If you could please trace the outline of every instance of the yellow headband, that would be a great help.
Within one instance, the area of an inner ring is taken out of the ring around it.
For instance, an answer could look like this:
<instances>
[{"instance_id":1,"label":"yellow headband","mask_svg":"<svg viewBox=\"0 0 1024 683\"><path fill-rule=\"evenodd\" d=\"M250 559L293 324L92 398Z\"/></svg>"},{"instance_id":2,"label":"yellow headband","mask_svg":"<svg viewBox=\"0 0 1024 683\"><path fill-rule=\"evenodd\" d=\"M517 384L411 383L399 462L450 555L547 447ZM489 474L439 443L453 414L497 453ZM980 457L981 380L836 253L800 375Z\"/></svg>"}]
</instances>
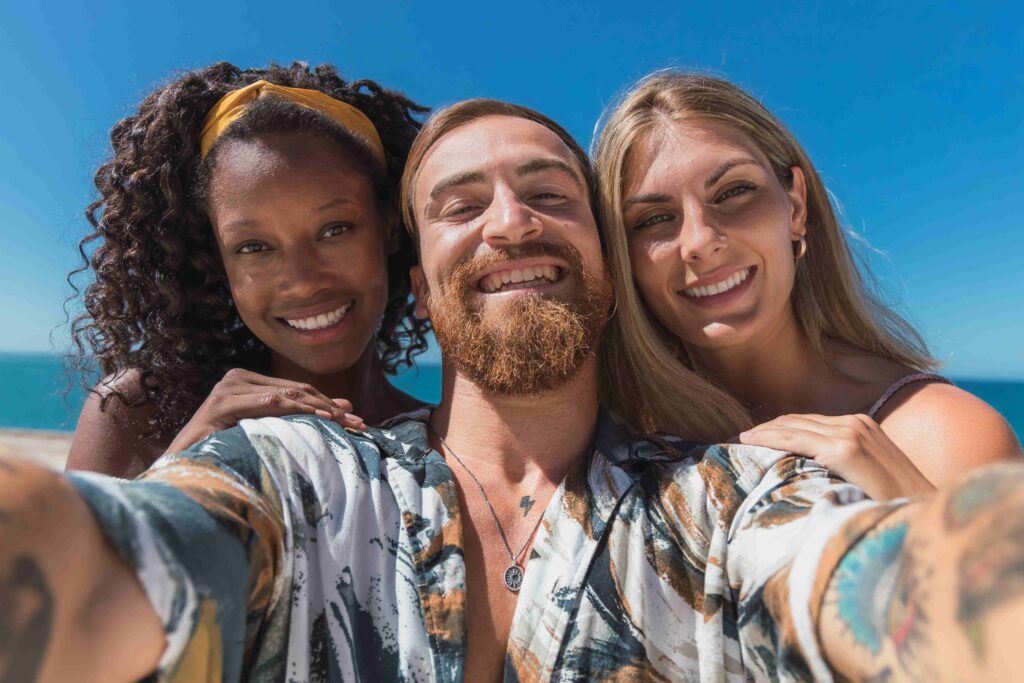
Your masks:
<instances>
[{"instance_id":1,"label":"yellow headband","mask_svg":"<svg viewBox=\"0 0 1024 683\"><path fill-rule=\"evenodd\" d=\"M207 114L201 134L201 156L205 158L216 140L231 124L242 116L248 104L265 94L270 94L284 98L301 106L323 113L365 142L381 163L385 162L384 150L379 134L367 116L353 106L335 99L319 91L275 85L264 80L260 80L246 87L230 92L221 98Z\"/></svg>"}]
</instances>

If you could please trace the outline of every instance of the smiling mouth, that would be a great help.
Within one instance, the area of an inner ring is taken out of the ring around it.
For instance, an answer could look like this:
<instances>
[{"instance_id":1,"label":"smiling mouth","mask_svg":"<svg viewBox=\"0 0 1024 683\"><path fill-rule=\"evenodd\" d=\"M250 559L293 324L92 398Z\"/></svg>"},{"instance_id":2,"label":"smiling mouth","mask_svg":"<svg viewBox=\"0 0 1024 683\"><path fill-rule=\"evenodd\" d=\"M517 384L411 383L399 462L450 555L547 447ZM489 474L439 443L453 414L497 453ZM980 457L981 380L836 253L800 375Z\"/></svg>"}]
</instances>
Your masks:
<instances>
[{"instance_id":1,"label":"smiling mouth","mask_svg":"<svg viewBox=\"0 0 1024 683\"><path fill-rule=\"evenodd\" d=\"M332 311L314 316L302 318L281 318L282 321L291 328L306 331L312 331L324 329L332 326L338 323L342 320L353 305L354 301L349 302Z\"/></svg>"},{"instance_id":2,"label":"smiling mouth","mask_svg":"<svg viewBox=\"0 0 1024 683\"><path fill-rule=\"evenodd\" d=\"M566 276L562 268L550 265L535 266L497 271L486 275L479 280L477 286L480 291L488 294L523 289L534 288L558 282Z\"/></svg>"},{"instance_id":3,"label":"smiling mouth","mask_svg":"<svg viewBox=\"0 0 1024 683\"><path fill-rule=\"evenodd\" d=\"M705 286L694 287L685 289L681 292L687 297L697 299L723 294L732 290L739 286L748 279L754 270L754 267L748 267L735 273L722 281Z\"/></svg>"}]
</instances>

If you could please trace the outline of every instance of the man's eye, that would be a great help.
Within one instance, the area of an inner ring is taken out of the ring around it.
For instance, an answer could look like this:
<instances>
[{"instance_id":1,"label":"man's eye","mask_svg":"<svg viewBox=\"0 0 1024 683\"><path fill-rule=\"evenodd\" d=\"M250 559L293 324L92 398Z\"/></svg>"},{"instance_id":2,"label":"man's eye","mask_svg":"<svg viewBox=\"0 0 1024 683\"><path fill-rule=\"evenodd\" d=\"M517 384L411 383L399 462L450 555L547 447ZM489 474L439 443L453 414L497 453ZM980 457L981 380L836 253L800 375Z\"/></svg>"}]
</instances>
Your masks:
<instances>
[{"instance_id":1,"label":"man's eye","mask_svg":"<svg viewBox=\"0 0 1024 683\"><path fill-rule=\"evenodd\" d=\"M666 214L656 214L646 218L634 226L633 230L640 230L651 227L657 224L673 220L674 217L670 214Z\"/></svg>"},{"instance_id":2,"label":"man's eye","mask_svg":"<svg viewBox=\"0 0 1024 683\"><path fill-rule=\"evenodd\" d=\"M560 194L553 192L542 192L534 195L534 199L545 200L558 200L565 199L565 195Z\"/></svg>"},{"instance_id":3,"label":"man's eye","mask_svg":"<svg viewBox=\"0 0 1024 683\"><path fill-rule=\"evenodd\" d=\"M241 254L248 254L261 252L267 249L266 245L256 242L247 242L237 247L234 253Z\"/></svg>"},{"instance_id":4,"label":"man's eye","mask_svg":"<svg viewBox=\"0 0 1024 683\"><path fill-rule=\"evenodd\" d=\"M463 216L475 210L475 205L469 204L460 204L462 205L457 205L446 211L445 216L448 217L454 217Z\"/></svg>"},{"instance_id":5,"label":"man's eye","mask_svg":"<svg viewBox=\"0 0 1024 683\"><path fill-rule=\"evenodd\" d=\"M740 184L729 187L716 198L716 202L721 202L748 192L755 190L755 186L749 183L742 183Z\"/></svg>"}]
</instances>

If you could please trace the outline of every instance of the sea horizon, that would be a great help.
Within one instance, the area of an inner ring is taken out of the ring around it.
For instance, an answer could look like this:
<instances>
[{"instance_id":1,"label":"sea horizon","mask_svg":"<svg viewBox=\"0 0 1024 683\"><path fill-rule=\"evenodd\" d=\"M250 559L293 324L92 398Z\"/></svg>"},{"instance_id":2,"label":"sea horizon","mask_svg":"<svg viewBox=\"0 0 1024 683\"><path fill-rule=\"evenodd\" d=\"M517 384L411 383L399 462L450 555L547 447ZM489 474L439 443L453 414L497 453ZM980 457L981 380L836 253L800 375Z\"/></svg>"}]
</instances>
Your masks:
<instances>
[{"instance_id":1,"label":"sea horizon","mask_svg":"<svg viewBox=\"0 0 1024 683\"><path fill-rule=\"evenodd\" d=\"M74 430L86 393L77 378L73 386L69 384L65 364L66 356L54 352L0 351L0 429L59 431L69 432ZM956 385L980 397L1002 413L1020 439L1024 434L1024 379L949 376ZM424 362L403 369L389 379L396 387L428 403L435 403L439 400L441 371L440 364Z\"/></svg>"}]
</instances>

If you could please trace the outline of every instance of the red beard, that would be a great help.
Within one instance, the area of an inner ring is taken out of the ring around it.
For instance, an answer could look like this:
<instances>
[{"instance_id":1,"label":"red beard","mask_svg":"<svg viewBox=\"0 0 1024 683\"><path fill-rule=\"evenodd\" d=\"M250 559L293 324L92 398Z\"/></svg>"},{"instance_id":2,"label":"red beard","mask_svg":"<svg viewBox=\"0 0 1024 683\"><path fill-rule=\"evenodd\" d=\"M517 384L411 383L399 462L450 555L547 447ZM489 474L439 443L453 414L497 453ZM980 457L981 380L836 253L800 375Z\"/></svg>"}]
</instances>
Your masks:
<instances>
[{"instance_id":1,"label":"red beard","mask_svg":"<svg viewBox=\"0 0 1024 683\"><path fill-rule=\"evenodd\" d=\"M614 297L610 279L605 269L595 274L586 269L577 250L569 246L538 242L494 251L485 256L458 263L445 279L439 293L429 292L427 299L433 328L444 358L485 392L500 395L532 395L556 389L573 377L590 354L596 352L608 320ZM477 303L483 297L470 285L473 275L494 264L538 256L552 256L570 264L566 277L575 279L576 287L567 299L553 299L527 291L486 313Z\"/></svg>"}]
</instances>

